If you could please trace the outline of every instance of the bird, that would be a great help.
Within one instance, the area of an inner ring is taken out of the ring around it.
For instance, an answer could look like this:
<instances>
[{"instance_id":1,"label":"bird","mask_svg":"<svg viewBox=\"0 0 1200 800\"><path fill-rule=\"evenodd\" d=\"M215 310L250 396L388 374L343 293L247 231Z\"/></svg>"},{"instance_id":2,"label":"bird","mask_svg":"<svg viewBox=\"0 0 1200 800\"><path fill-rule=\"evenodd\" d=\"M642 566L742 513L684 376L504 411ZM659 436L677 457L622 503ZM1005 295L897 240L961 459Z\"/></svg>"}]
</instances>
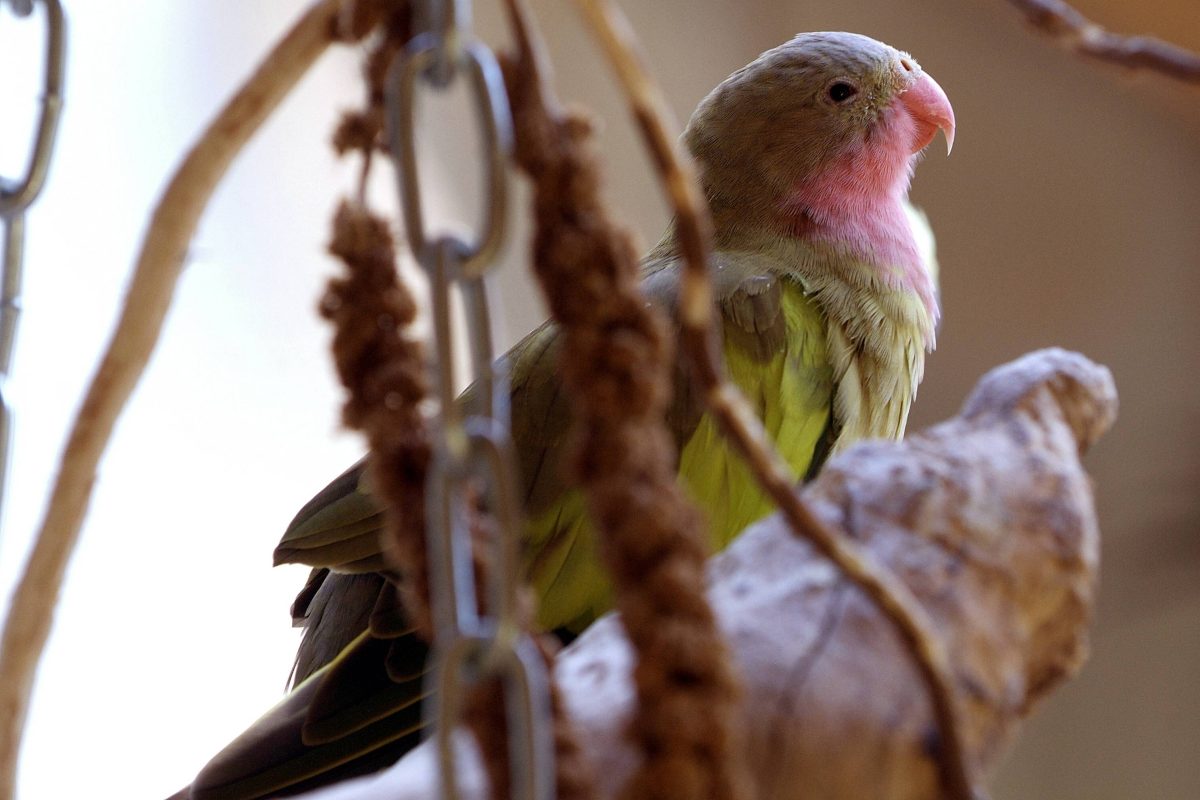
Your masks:
<instances>
[{"instance_id":1,"label":"bird","mask_svg":"<svg viewBox=\"0 0 1200 800\"><path fill-rule=\"evenodd\" d=\"M907 199L914 168L940 130L952 149L956 118L945 92L910 54L863 35L843 32L801 33L731 74L699 103L683 133L712 216L714 248L710 267L727 370L796 474L810 478L827 458L862 438L901 438L940 320L936 259L928 221ZM313 570L291 613L306 630L296 658L293 691L216 756L176 798L236 800L292 794L392 764L423 737L424 675L429 650L404 618L378 541L384 514L366 482L365 459L338 476L298 512L275 552L275 562L308 564ZM546 322L508 352L513 437L525 514L522 568L538 600L537 626L571 637L608 609L612 600L582 496L568 485L563 466L570 411L556 371L558 328ZM707 516L711 547L718 550L773 507L722 435L679 369L667 422L678 447L678 478ZM682 262L671 224L643 260L642 288L649 301L673 313Z\"/></svg>"}]
</instances>

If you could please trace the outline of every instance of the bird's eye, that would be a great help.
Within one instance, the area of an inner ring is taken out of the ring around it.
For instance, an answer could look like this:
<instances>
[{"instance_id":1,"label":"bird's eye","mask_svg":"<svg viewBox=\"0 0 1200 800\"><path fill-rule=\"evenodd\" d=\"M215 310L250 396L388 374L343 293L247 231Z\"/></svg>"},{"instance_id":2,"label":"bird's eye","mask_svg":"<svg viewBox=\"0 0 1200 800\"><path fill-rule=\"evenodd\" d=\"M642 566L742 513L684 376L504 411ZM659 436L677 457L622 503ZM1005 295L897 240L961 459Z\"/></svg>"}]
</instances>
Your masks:
<instances>
[{"instance_id":1,"label":"bird's eye","mask_svg":"<svg viewBox=\"0 0 1200 800\"><path fill-rule=\"evenodd\" d=\"M830 85L828 89L828 95L831 100L836 103L843 103L851 99L858 93L858 89L851 83L844 81L837 81Z\"/></svg>"}]
</instances>

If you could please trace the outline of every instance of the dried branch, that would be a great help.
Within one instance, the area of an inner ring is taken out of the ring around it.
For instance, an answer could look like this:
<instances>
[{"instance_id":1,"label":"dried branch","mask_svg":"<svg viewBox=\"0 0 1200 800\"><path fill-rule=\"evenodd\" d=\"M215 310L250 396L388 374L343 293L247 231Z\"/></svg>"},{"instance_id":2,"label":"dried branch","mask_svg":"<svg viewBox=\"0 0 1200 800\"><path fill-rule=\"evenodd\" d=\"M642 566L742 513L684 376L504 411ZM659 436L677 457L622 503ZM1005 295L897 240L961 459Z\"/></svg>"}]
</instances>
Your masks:
<instances>
[{"instance_id":1,"label":"dried branch","mask_svg":"<svg viewBox=\"0 0 1200 800\"><path fill-rule=\"evenodd\" d=\"M344 23L361 36L373 28L380 31L363 59L364 105L344 113L331 139L338 156L356 153L362 161L354 202L344 201L334 217L331 253L345 264L345 276L330 279L320 313L334 325L333 360L347 395L343 408L343 424L365 434L371 456L367 466L370 482L387 512L380 545L402 578L398 587L406 617L426 643L433 640L429 593L430 575L427 555L425 485L432 453L431 432L421 405L429 395L427 357L412 327L418 305L412 291L396 270L396 252L386 221L366 206L366 185L375 152L383 147L387 71L413 36L413 11L409 3L384 0L358 0L350 5L359 19Z\"/></svg>"},{"instance_id":2,"label":"dried branch","mask_svg":"<svg viewBox=\"0 0 1200 800\"><path fill-rule=\"evenodd\" d=\"M886 564L930 612L953 660L955 682L969 698L961 721L970 758L986 771L997 765L1023 718L1056 686L1077 672L1084 661L1097 581L1099 536L1092 486L1079 458L1114 422L1117 400L1110 372L1076 354L1047 349L996 369L982 379L957 417L899 442L865 442L833 458L803 494L823 523L854 539L876 562ZM906 800L945 797L939 786L937 723L919 675L890 622L808 542L795 536L778 514L755 524L709 563L708 595L745 676L745 751L756 797L765 800ZM615 613L599 620L557 659L556 673L570 711L596 761L600 798L616 798L636 766L637 754L622 734L635 712L634 651ZM422 800L436 791L436 752L423 745L383 775L305 796L309 800ZM462 736L463 800L486 798L481 767Z\"/></svg>"},{"instance_id":3,"label":"dried branch","mask_svg":"<svg viewBox=\"0 0 1200 800\"><path fill-rule=\"evenodd\" d=\"M797 534L807 539L869 595L902 636L920 668L935 709L942 735L943 777L948 796L965 800L975 796L971 767L966 758L958 717L959 711L948 656L930 620L915 597L887 571L872 563L857 547L818 520L794 489L798 481L771 443L737 387L728 380L712 327L713 305L708 269L711 246L711 224L691 163L668 132L669 111L639 54L634 33L621 12L608 0L579 0L618 74L676 214L676 228L684 264L680 289L681 343L708 406L747 463L762 489L771 496Z\"/></svg>"},{"instance_id":4,"label":"dried branch","mask_svg":"<svg viewBox=\"0 0 1200 800\"><path fill-rule=\"evenodd\" d=\"M371 454L370 473L373 488L388 511L381 544L401 568L409 591L405 593L405 613L427 641L431 632L424 555L425 502L424 485L431 456L430 432L419 405L429 393L423 344L410 331L417 314L417 304L410 290L398 277L395 267L395 252L387 221L359 205L343 201L336 214L330 251L346 265L346 276L331 278L321 305L321 314L334 324L333 356L336 369L348 395L343 407L343 424L366 434Z\"/></svg>"},{"instance_id":5,"label":"dried branch","mask_svg":"<svg viewBox=\"0 0 1200 800\"><path fill-rule=\"evenodd\" d=\"M988 769L999 759L1019 720L1053 687L1078 670L1086 653L1086 630L1095 596L1099 536L1090 481L1078 458L1113 422L1117 402L1110 372L1077 355L1048 349L994 370L982 379L958 417L900 442L874 442L854 447L830 461L804 493L805 502L840 538L851 538L873 562L885 565L928 612L955 667L950 675L957 690L969 698L957 720L970 761ZM775 800L946 797L939 787L938 719L920 691L924 682L882 610L829 567L817 549L789 538L789 524L777 515L751 527L711 563L709 595L746 676L750 763L757 797ZM601 620L560 658L558 672L576 722L595 745L602 796L611 796L629 766L615 734L631 703L628 660L615 619Z\"/></svg>"},{"instance_id":6,"label":"dried branch","mask_svg":"<svg viewBox=\"0 0 1200 800\"><path fill-rule=\"evenodd\" d=\"M534 239L534 266L560 331L563 386L575 415L572 431L576 477L599 535L600 552L613 579L615 602L640 661L636 673L637 708L626 731L640 746L641 761L621 791L626 798L735 800L746 796L748 781L741 759L741 736L736 711L741 690L703 592L706 549L701 536L703 521L676 481L674 445L664 423L671 345L665 318L640 295L638 262L628 232L612 222L598 196L599 167L588 143L589 126L584 118L562 112L545 78L542 48L519 0L509 0L518 52L503 61L516 130L517 163L532 177L537 224Z\"/></svg>"},{"instance_id":7,"label":"dried branch","mask_svg":"<svg viewBox=\"0 0 1200 800\"><path fill-rule=\"evenodd\" d=\"M1200 54L1153 37L1114 34L1087 18L1063 0L1007 0L1020 11L1031 26L1057 40L1068 48L1086 57L1136 70L1152 71L1183 82L1200 85Z\"/></svg>"},{"instance_id":8,"label":"dried branch","mask_svg":"<svg viewBox=\"0 0 1200 800\"><path fill-rule=\"evenodd\" d=\"M313 5L278 44L208 128L175 173L152 217L125 300L119 322L80 408L60 462L58 475L31 555L14 596L5 625L0 664L0 800L11 800L14 792L17 758L36 669L48 635L66 566L75 545L91 493L97 467L117 419L142 374L159 337L192 234L213 190L237 153L335 37L334 23L343 0L324 0Z\"/></svg>"}]
</instances>

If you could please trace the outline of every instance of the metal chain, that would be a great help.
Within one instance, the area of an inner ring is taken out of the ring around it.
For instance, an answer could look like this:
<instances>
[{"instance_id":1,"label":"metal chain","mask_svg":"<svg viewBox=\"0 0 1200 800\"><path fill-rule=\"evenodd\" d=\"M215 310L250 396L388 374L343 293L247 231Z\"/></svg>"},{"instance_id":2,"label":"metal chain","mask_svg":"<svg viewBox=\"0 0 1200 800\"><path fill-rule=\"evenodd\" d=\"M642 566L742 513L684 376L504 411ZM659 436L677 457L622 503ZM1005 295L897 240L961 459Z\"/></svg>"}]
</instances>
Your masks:
<instances>
[{"instance_id":1,"label":"metal chain","mask_svg":"<svg viewBox=\"0 0 1200 800\"><path fill-rule=\"evenodd\" d=\"M46 43L43 71L44 76L40 115L34 130L30 154L24 174L15 180L0 175L0 225L3 229L2 270L0 274L0 511L2 511L8 469L12 422L12 412L6 387L15 341L20 308L25 232L25 212L38 196L47 174L61 108L64 64L65 19L59 0L37 0L45 7ZM0 0L0 8L7 2L18 17L27 17L32 14L34 0Z\"/></svg>"},{"instance_id":2,"label":"metal chain","mask_svg":"<svg viewBox=\"0 0 1200 800\"><path fill-rule=\"evenodd\" d=\"M388 137L397 168L398 188L410 249L430 280L435 349L434 375L440 412L434 428L434 455L427 486L427 534L430 563L430 600L435 632L430 683L435 699L426 713L436 736L442 796L454 800L460 796L452 734L461 717L466 690L485 678L500 678L507 718L512 799L547 800L553 796L553 749L547 677L541 655L517 617L517 591L520 579L518 548L521 519L513 478L515 461L510 429L508 381L503 366L495 363L486 278L505 233L509 156L511 152L512 124L502 76L492 52L470 34L470 4L464 0L427 0L418 6L424 14L422 29L392 66L388 79ZM485 145L486 190L482 225L473 238L427 230L418 175L415 136L415 97L419 82L443 92L457 80L467 80ZM480 612L466 508L469 486L480 487L501 529L493 549L486 605ZM457 286L465 305L470 370L476 386L469 406L456 402L454 380L455 332L451 315L451 293Z\"/></svg>"}]
</instances>

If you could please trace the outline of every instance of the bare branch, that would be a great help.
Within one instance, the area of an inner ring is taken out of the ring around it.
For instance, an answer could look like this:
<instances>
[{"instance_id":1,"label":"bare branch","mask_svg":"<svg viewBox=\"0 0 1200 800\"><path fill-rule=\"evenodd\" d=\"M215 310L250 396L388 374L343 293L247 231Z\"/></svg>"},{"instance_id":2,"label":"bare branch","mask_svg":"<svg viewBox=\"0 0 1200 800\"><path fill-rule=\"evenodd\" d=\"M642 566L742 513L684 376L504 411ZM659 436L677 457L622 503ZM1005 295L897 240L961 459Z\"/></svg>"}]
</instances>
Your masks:
<instances>
[{"instance_id":1,"label":"bare branch","mask_svg":"<svg viewBox=\"0 0 1200 800\"><path fill-rule=\"evenodd\" d=\"M49 632L66 565L76 543L95 479L96 467L106 447L116 421L141 376L160 335L192 234L211 194L235 156L305 72L334 39L335 24L343 0L324 0L312 6L270 53L250 79L228 103L181 164L160 201L147 232L116 329L81 406L63 454L55 483L32 553L13 598L4 629L0 663L0 800L14 798L17 760L35 673Z\"/></svg>"},{"instance_id":2,"label":"bare branch","mask_svg":"<svg viewBox=\"0 0 1200 800\"><path fill-rule=\"evenodd\" d=\"M1092 485L1079 457L1115 422L1117 395L1110 371L1076 354L1051 348L989 371L956 417L897 442L881 441L843 451L804 490L805 499L824 522L851 538L877 563L886 564L928 610L953 661L955 681L969 697L960 720L973 761L985 772L996 768L1025 717L1084 664L1096 594L1100 537ZM923 683L888 621L866 597L835 576L824 558L775 514L753 525L709 562L707 594L745 678L743 743L753 797L777 800L905 800L946 797L938 782L936 719L922 694ZM609 614L599 620L557 658L556 671L566 704L596 766L599 800L616 800L638 764L634 745L623 735L636 711L635 654L619 614ZM305 800L424 800L437 794L437 752L426 742L385 773L304 796ZM463 800L486 800L486 774L467 736L458 736Z\"/></svg>"},{"instance_id":3,"label":"bare branch","mask_svg":"<svg viewBox=\"0 0 1200 800\"><path fill-rule=\"evenodd\" d=\"M1030 25L1057 40L1070 49L1086 57L1136 70L1144 70L1158 73L1182 82L1200 85L1200 54L1153 37L1120 35L1111 32L1087 18L1063 0L1007 0L1020 11Z\"/></svg>"}]
</instances>

